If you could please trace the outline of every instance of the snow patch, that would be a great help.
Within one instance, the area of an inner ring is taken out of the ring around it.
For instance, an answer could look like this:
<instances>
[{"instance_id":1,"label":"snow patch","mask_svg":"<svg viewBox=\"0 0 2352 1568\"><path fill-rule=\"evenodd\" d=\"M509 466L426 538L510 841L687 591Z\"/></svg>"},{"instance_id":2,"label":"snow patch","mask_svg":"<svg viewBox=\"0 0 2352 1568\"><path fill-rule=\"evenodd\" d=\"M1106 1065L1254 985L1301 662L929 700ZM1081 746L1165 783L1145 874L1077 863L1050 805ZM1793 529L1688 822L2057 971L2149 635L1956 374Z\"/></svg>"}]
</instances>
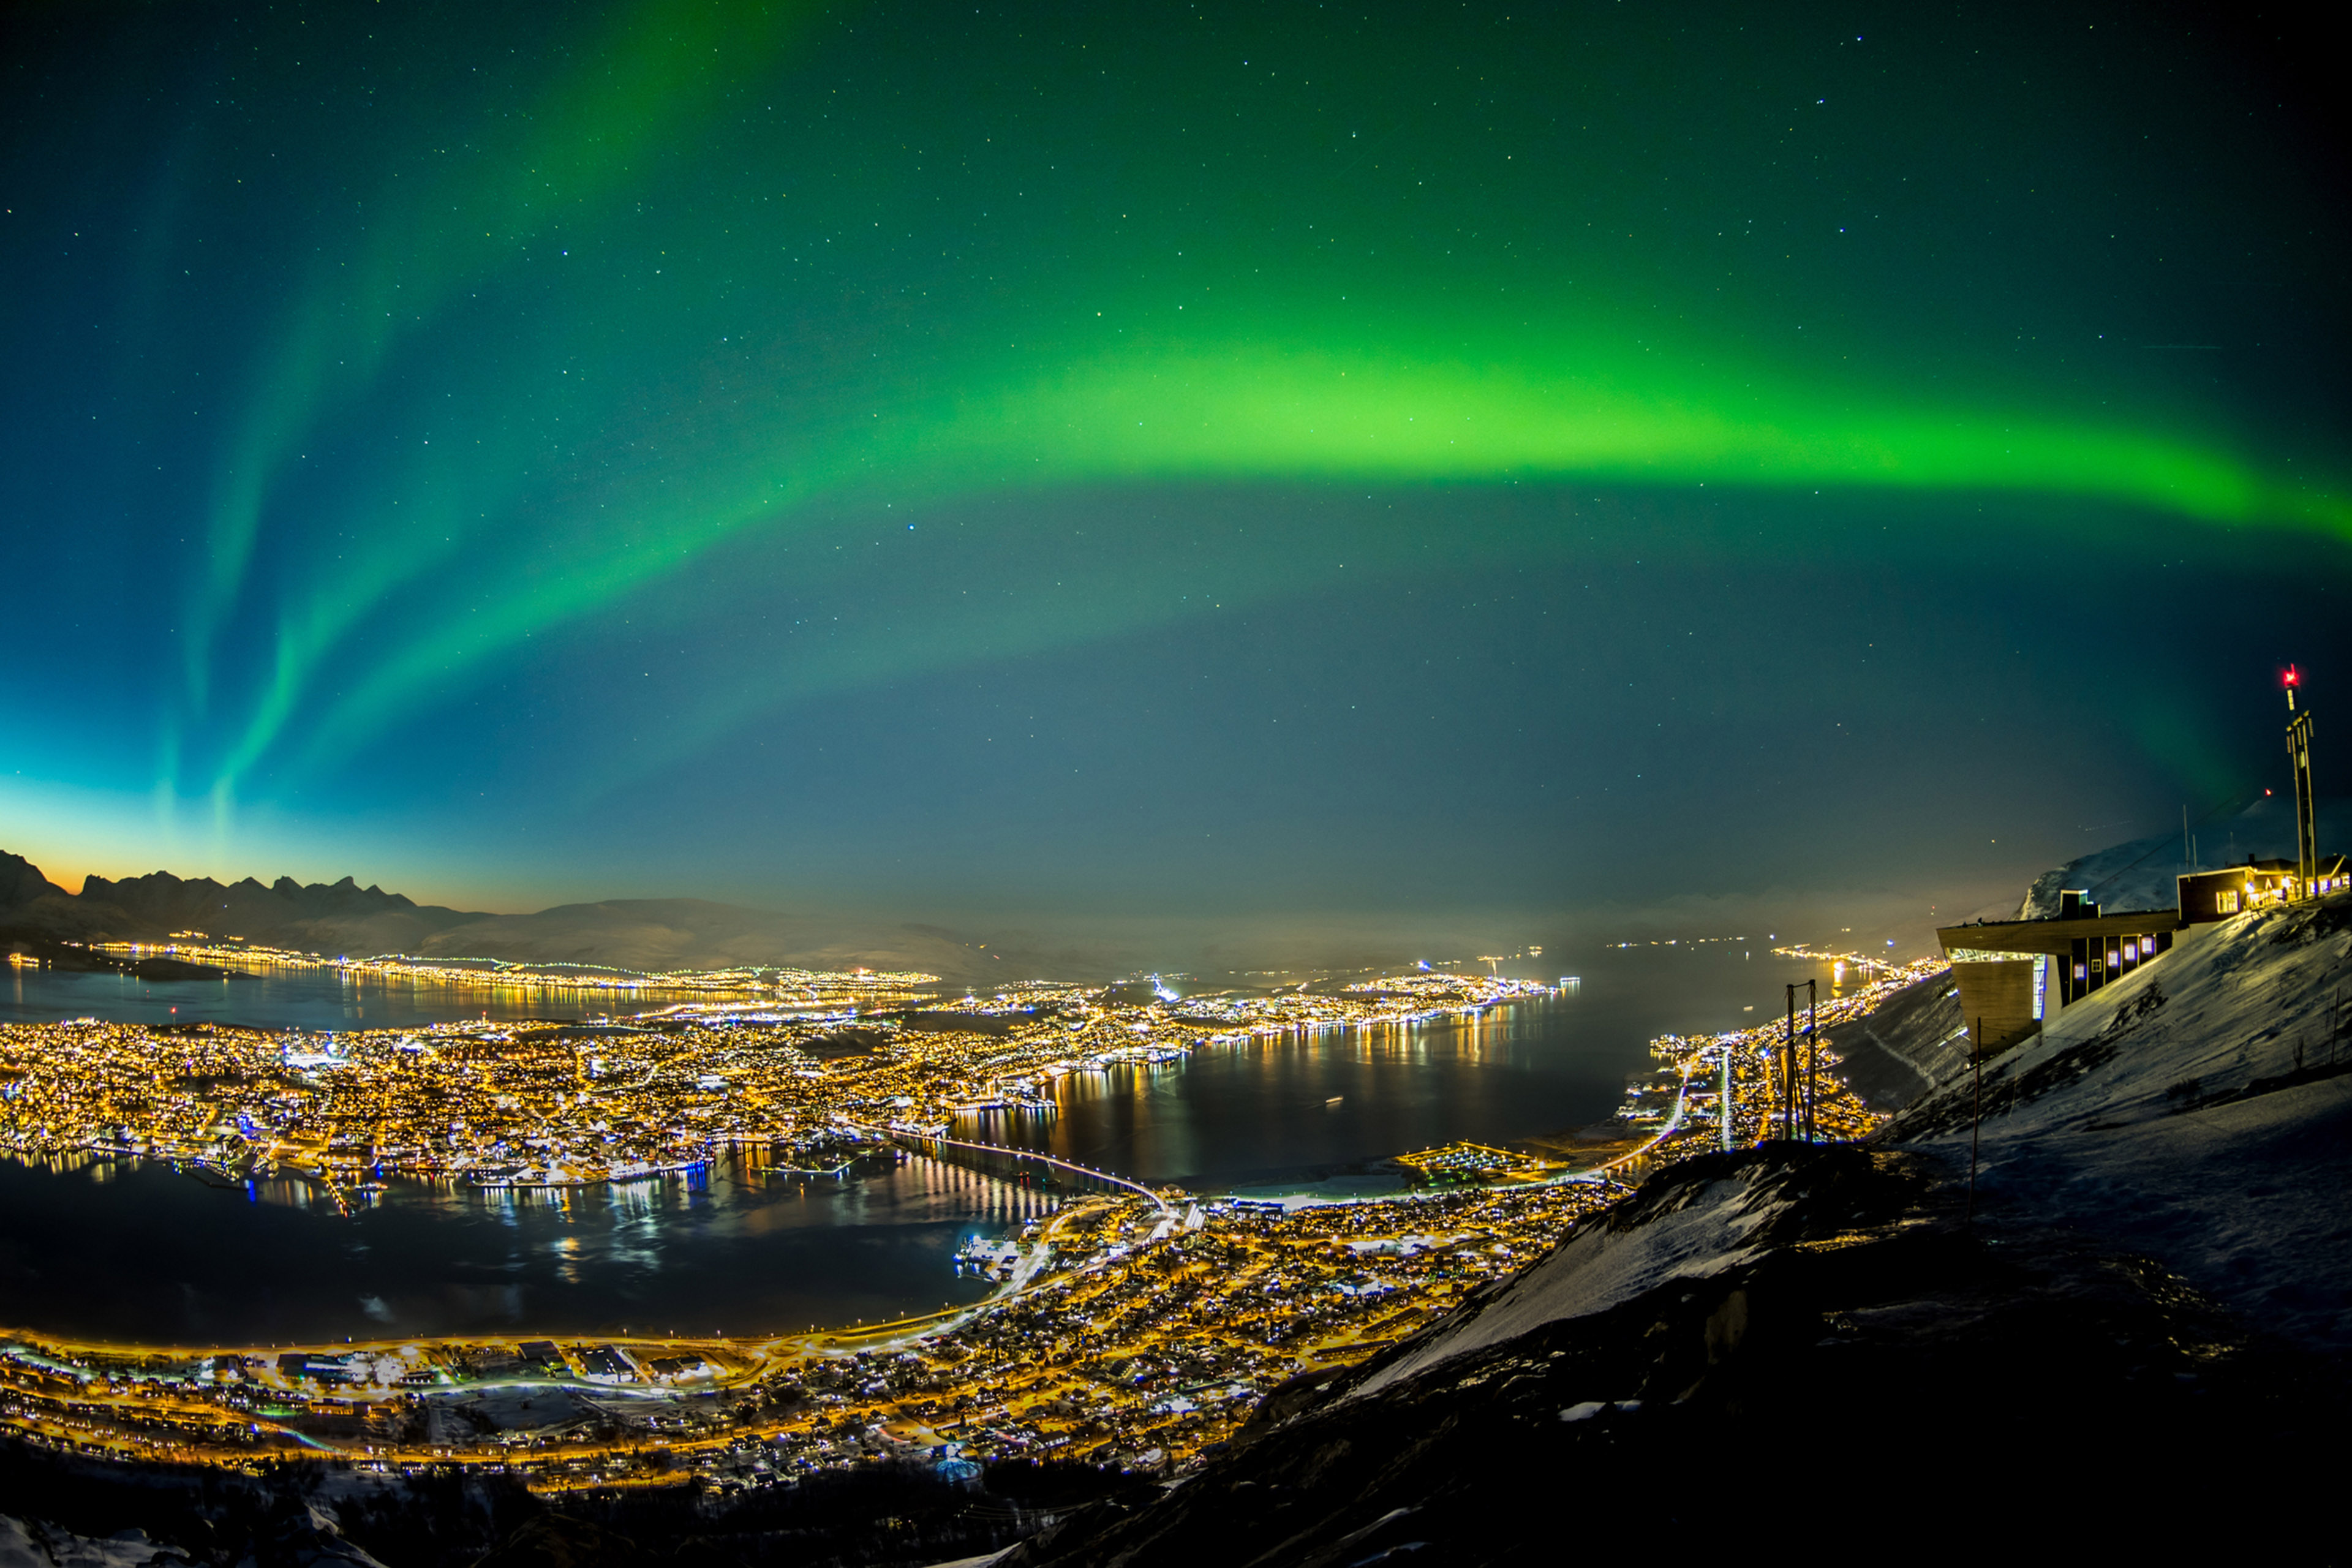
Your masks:
<instances>
[{"instance_id":1,"label":"snow patch","mask_svg":"<svg viewBox=\"0 0 2352 1568\"><path fill-rule=\"evenodd\" d=\"M1776 1173L1769 1166L1757 1163L1696 1189L1680 1207L1619 1230L1601 1224L1582 1230L1477 1310L1457 1313L1436 1327L1429 1337L1348 1393L1341 1403L1368 1396L1448 1361L1505 1342L1554 1321L1599 1313L1675 1279L1708 1277L1739 1266L1752 1257L1744 1241L1781 1209L1781 1205L1756 1192L1757 1184Z\"/></svg>"},{"instance_id":2,"label":"snow patch","mask_svg":"<svg viewBox=\"0 0 2352 1568\"><path fill-rule=\"evenodd\" d=\"M1564 1424L1583 1421L1606 1411L1616 1410L1630 1412L1640 1409L1642 1402L1637 1399L1620 1401L1585 1401L1561 1410L1558 1418Z\"/></svg>"},{"instance_id":3,"label":"snow patch","mask_svg":"<svg viewBox=\"0 0 2352 1568\"><path fill-rule=\"evenodd\" d=\"M104 1540L79 1536L46 1523L0 1516L0 1568L189 1568L192 1560L174 1550L158 1545L139 1530L126 1530Z\"/></svg>"}]
</instances>

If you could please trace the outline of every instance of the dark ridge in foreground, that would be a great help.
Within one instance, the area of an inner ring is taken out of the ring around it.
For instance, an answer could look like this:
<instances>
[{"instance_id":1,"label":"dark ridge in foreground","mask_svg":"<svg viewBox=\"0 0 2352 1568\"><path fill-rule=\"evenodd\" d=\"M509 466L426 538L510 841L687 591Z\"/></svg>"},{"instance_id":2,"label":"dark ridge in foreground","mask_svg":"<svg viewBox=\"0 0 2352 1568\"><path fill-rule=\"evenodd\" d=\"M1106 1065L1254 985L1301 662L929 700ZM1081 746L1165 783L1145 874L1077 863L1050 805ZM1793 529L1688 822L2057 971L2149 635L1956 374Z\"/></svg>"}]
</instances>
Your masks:
<instances>
[{"instance_id":1,"label":"dark ridge in foreground","mask_svg":"<svg viewBox=\"0 0 2352 1568\"><path fill-rule=\"evenodd\" d=\"M52 1561L62 1568L639 1568L646 1564L902 1568L997 1552L1078 1507L1152 1492L1149 1481L1085 1467L1013 1463L993 1467L980 1483L946 1480L926 1463L887 1463L818 1474L789 1488L731 1499L680 1484L541 1500L513 1479L446 1474L391 1479L319 1464L293 1465L256 1479L82 1462L12 1445L0 1446L0 1568ZM34 1555L11 1554L12 1531L29 1540Z\"/></svg>"},{"instance_id":2,"label":"dark ridge in foreground","mask_svg":"<svg viewBox=\"0 0 2352 1568\"><path fill-rule=\"evenodd\" d=\"M2039 1558L2072 1547L2158 1550L2242 1535L2247 1502L2344 1453L2330 1415L2337 1380L2303 1352L2250 1342L2213 1304L2148 1260L2101 1252L2065 1234L1972 1234L1950 1193L1913 1158L1857 1148L1780 1145L1689 1161L1655 1177L1602 1224L1420 1338L1318 1387L1277 1392L1227 1454L1146 1508L1109 1501L1071 1518L1002 1558L1002 1568L1222 1564L1306 1568L1515 1563L1540 1542L1615 1552L1787 1538L1940 1559L2000 1549ZM1664 1229L1709 1215L1743 1233L1736 1250L1688 1258L1707 1273L1670 1279L1612 1306L1445 1354L1446 1342L1475 1342L1475 1319L1577 1287L1562 1259Z\"/></svg>"}]
</instances>

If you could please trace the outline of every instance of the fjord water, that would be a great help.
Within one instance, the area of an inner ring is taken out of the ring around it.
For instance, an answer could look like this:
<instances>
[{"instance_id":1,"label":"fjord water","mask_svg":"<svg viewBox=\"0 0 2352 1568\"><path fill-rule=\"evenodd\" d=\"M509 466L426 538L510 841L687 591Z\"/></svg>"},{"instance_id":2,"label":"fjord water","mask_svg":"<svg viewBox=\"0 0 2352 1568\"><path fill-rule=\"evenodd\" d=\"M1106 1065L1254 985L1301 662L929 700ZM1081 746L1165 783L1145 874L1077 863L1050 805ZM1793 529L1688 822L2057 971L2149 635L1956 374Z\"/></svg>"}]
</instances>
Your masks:
<instances>
[{"instance_id":1,"label":"fjord water","mask_svg":"<svg viewBox=\"0 0 2352 1568\"><path fill-rule=\"evenodd\" d=\"M738 1156L686 1177L562 1191L484 1191L406 1184L348 1217L299 1182L215 1188L154 1163L106 1159L70 1169L0 1162L0 1324L105 1341L233 1345L467 1333L761 1332L901 1316L984 1295L980 1279L955 1272L952 1255L962 1237L1007 1229L1045 1206L1042 1194L920 1157L863 1178L788 1177Z\"/></svg>"},{"instance_id":2,"label":"fjord water","mask_svg":"<svg viewBox=\"0 0 2352 1568\"><path fill-rule=\"evenodd\" d=\"M79 1017L151 1024L215 1022L319 1032L408 1026L475 1018L503 1021L544 1017L563 1018L645 1007L651 1000L632 993L598 989L530 991L486 985L457 985L356 973L324 966L269 967L208 981L152 981L114 972L77 972L12 967L0 975L0 1022L48 1022Z\"/></svg>"},{"instance_id":3,"label":"fjord water","mask_svg":"<svg viewBox=\"0 0 2352 1568\"><path fill-rule=\"evenodd\" d=\"M1786 982L1817 978L1823 1001L1832 994L1832 971L1813 963L1772 958L1765 943L1613 949L1580 962L1579 983L1541 1000L1402 1027L1282 1036L1205 1047L1174 1062L1122 1066L1073 1080L1052 1112L992 1111L970 1118L962 1135L1031 1149L1141 1180L1177 1182L1202 1192L1240 1187L1297 1188L1403 1152L1460 1140L1494 1142L1568 1132L1611 1117L1622 1102L1627 1075L1648 1068L1646 1043L1664 1033L1706 1034L1763 1023L1781 1014Z\"/></svg>"},{"instance_id":4,"label":"fjord water","mask_svg":"<svg viewBox=\"0 0 2352 1568\"><path fill-rule=\"evenodd\" d=\"M0 1324L146 1342L265 1343L434 1334L658 1331L747 1333L891 1318L977 1297L984 1287L953 1265L964 1237L1007 1232L1049 1200L1035 1189L929 1158L842 1180L787 1176L746 1153L694 1176L545 1194L394 1184L377 1205L345 1217L294 1183L219 1190L156 1164L110 1160L56 1169L0 1160ZM962 1130L1147 1180L1181 1180L1200 1190L1330 1177L1389 1155L1455 1139L1498 1142L1565 1131L1609 1117L1654 1035L1733 1028L1778 1015L1785 981L1830 976L1817 966L1770 958L1761 944L1611 951L1580 959L1580 984L1544 1001L1395 1030L1317 1033L1209 1047L1176 1061L1063 1078L1054 1116L976 1116ZM68 1016L205 1017L337 1028L500 1015L483 993L407 986L399 999L283 988L242 994L271 1004L261 1016L208 1010L254 981L163 984L31 972L1 989L16 1019ZM509 1016L559 1016L583 1008L542 994L509 1006Z\"/></svg>"}]
</instances>

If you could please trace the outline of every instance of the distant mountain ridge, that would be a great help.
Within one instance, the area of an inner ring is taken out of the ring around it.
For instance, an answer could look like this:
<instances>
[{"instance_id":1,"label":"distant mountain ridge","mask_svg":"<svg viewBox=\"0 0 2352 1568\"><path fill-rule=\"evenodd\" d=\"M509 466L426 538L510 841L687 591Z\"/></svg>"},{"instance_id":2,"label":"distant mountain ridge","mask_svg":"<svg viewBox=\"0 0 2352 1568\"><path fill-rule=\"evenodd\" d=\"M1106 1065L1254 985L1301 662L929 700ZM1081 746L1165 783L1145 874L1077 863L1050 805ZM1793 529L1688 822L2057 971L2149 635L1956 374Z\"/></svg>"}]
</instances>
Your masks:
<instances>
[{"instance_id":1,"label":"distant mountain ridge","mask_svg":"<svg viewBox=\"0 0 2352 1568\"><path fill-rule=\"evenodd\" d=\"M90 876L79 894L68 894L21 856L0 852L0 930L21 936L69 941L146 941L187 929L242 937L256 942L310 950L336 950L355 944L370 952L413 950L440 931L490 916L425 905L373 885L362 889L351 876L330 883L301 884L283 876L268 886L251 877L229 885L206 878L185 879L164 870L120 880Z\"/></svg>"},{"instance_id":2,"label":"distant mountain ridge","mask_svg":"<svg viewBox=\"0 0 2352 1568\"><path fill-rule=\"evenodd\" d=\"M598 964L640 971L718 968L753 964L922 971L952 980L1004 983L1051 974L1068 978L1119 971L1125 956L1106 951L995 940L982 945L936 925L796 915L690 899L606 900L508 915L422 904L347 876L334 883L183 879L164 870L118 880L91 876L79 894L67 893L25 858L0 850L0 945L158 940L187 929L304 952L355 956L387 953Z\"/></svg>"}]
</instances>

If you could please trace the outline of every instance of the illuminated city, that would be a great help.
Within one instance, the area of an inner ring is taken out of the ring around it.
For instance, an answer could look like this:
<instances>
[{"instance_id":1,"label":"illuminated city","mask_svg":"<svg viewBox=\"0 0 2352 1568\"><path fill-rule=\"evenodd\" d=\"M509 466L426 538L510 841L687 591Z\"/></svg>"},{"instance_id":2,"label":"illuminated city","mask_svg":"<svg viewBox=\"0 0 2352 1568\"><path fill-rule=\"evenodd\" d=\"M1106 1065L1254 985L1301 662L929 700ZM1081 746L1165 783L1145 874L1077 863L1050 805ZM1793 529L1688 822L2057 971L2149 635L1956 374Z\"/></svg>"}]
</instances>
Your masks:
<instances>
[{"instance_id":1,"label":"illuminated city","mask_svg":"<svg viewBox=\"0 0 2352 1568\"><path fill-rule=\"evenodd\" d=\"M16 4L0 40L0 1568L1485 1568L1819 1536L1816 1551L2168 1561L2301 1538L2263 1513L2282 1479L2334 1472L2351 1379L2352 875L2336 748L2352 543L2350 19L2341 7L1981 0L1961 7L866 0L272 0L264 5Z\"/></svg>"},{"instance_id":2,"label":"illuminated city","mask_svg":"<svg viewBox=\"0 0 2352 1568\"><path fill-rule=\"evenodd\" d=\"M981 997L947 997L896 1016L856 1009L782 1011L774 1002L683 1004L626 1020L523 1026L452 1024L314 1037L205 1024L159 1028L89 1021L0 1026L0 1074L6 1077L5 1137L24 1156L115 1151L204 1165L235 1180L285 1172L316 1181L346 1205L393 1176L489 1186L547 1186L627 1180L704 1163L724 1145L761 1144L810 1170L834 1170L856 1139L890 1134L944 1137L959 1114L1003 1106L1049 1106L1055 1079L1119 1062L1155 1061L1258 1036L1400 1026L1450 1013L1473 1013L1547 989L1527 981L1427 973L1314 987L1306 983L1262 996L1201 995L1118 1004L1102 990L1045 984ZM907 1000L890 989L928 976L795 975L782 983L786 1002L815 994ZM741 976L698 989L741 989Z\"/></svg>"},{"instance_id":3,"label":"illuminated city","mask_svg":"<svg viewBox=\"0 0 2352 1568\"><path fill-rule=\"evenodd\" d=\"M1620 1149L1580 1163L1465 1143L1398 1155L1417 1187L1389 1199L1306 1203L1198 1195L1080 1171L1051 1212L971 1257L1000 1286L985 1302L901 1321L751 1338L462 1339L303 1346L97 1347L19 1332L4 1353L15 1430L78 1453L247 1468L323 1449L395 1469L452 1461L523 1475L548 1489L659 1479L679 1467L749 1486L879 1454L948 1451L974 1460L1048 1456L1178 1473L1245 1419L1261 1394L1298 1373L1354 1363L1404 1337L1482 1283L1513 1275L1659 1163L1715 1145L1723 1114L1714 1075L1731 1058L1735 1141L1768 1137L1782 1043L1779 1023L1704 1039L1660 1037L1655 1079L1630 1086ZM957 1113L1013 1101L1051 1106L1056 1079L1119 1061L1213 1049L1252 1034L1387 1028L1440 1015L1506 1007L1545 991L1529 981L1427 972L1290 986L1268 996L1166 995L1118 1005L1105 989L1048 984L937 1003L901 1019L820 1015L783 1021L689 1005L631 1022L532 1031L466 1026L338 1037L331 1052L251 1032L65 1024L3 1031L9 1133L21 1158L131 1153L242 1174L286 1170L362 1204L389 1178L526 1185L626 1180L709 1158L720 1143L758 1143L784 1169L835 1170L878 1146L946 1152ZM1832 1046L1819 1116L1824 1138L1857 1138L1882 1121L1843 1088ZM1827 1029L1943 968L1920 960L1825 1004ZM850 976L806 976L816 989L856 984ZM851 1026L877 1037L837 1050Z\"/></svg>"}]
</instances>

